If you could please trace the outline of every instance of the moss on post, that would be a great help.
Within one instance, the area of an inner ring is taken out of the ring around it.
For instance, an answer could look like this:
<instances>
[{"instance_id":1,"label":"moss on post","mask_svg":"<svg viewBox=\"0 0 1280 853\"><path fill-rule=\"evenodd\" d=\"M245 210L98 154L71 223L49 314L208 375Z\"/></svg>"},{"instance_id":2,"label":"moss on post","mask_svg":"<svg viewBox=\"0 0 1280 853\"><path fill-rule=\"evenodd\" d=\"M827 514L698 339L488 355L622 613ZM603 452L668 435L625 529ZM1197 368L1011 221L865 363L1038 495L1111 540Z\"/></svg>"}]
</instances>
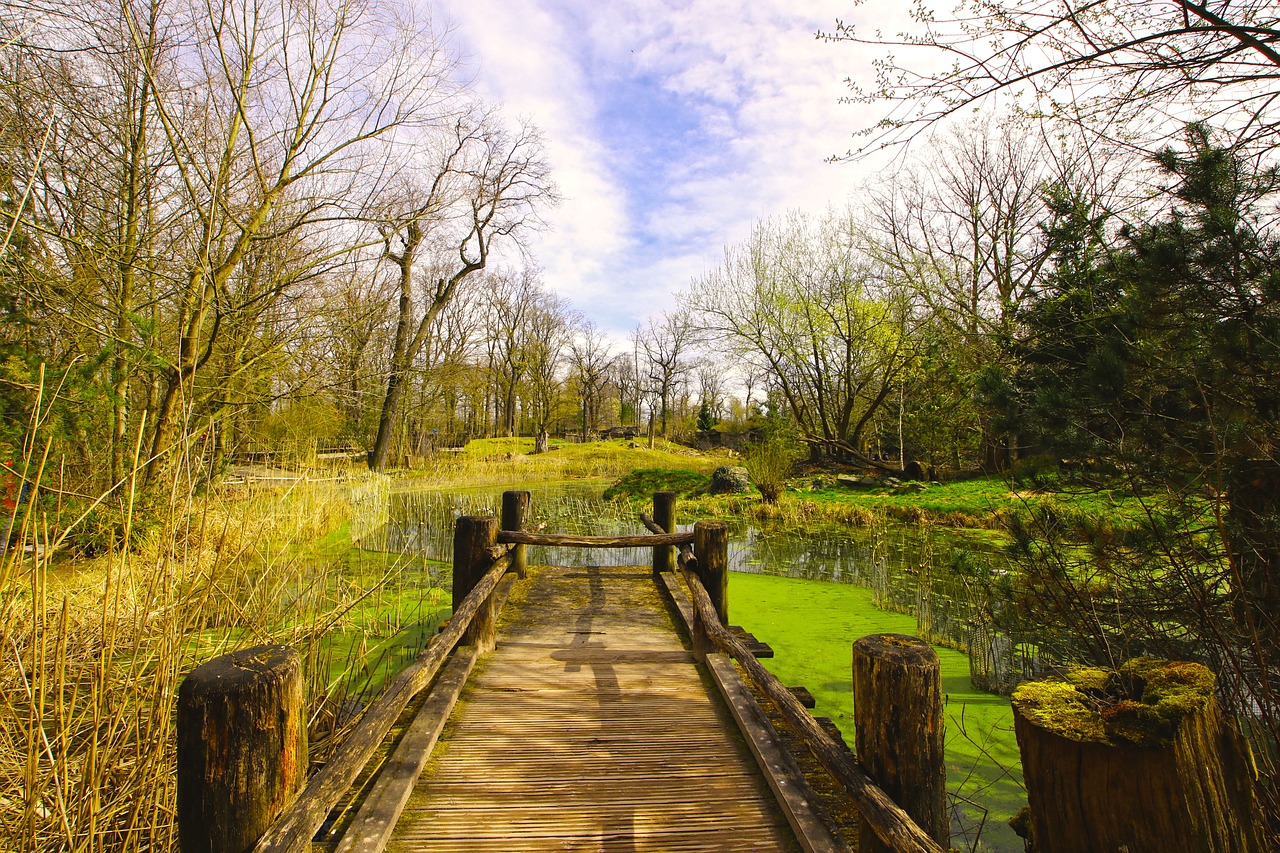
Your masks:
<instances>
[{"instance_id":1,"label":"moss on post","mask_svg":"<svg viewBox=\"0 0 1280 853\"><path fill-rule=\"evenodd\" d=\"M1262 851L1260 820L1242 739L1233 723L1220 714L1214 697L1214 675L1200 664L1137 658L1115 671L1087 667L1070 671L1062 678L1024 684L1013 693L1015 724L1030 804L1030 827L1037 853L1085 850L1234 851Z\"/></svg>"}]
</instances>

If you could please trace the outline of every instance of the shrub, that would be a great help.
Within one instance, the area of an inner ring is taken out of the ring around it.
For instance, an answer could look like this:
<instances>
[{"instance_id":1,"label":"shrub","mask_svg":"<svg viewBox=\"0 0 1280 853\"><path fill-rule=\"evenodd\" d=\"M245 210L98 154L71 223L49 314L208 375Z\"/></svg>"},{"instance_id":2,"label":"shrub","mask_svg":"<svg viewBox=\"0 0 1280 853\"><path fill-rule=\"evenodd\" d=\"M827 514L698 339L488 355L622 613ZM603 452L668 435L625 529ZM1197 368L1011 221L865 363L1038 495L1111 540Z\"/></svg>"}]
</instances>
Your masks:
<instances>
[{"instance_id":1,"label":"shrub","mask_svg":"<svg viewBox=\"0 0 1280 853\"><path fill-rule=\"evenodd\" d=\"M796 461L800 458L800 452L795 443L785 436L775 433L748 447L744 454L744 465L753 484L757 487L766 503L775 503L780 495Z\"/></svg>"}]
</instances>

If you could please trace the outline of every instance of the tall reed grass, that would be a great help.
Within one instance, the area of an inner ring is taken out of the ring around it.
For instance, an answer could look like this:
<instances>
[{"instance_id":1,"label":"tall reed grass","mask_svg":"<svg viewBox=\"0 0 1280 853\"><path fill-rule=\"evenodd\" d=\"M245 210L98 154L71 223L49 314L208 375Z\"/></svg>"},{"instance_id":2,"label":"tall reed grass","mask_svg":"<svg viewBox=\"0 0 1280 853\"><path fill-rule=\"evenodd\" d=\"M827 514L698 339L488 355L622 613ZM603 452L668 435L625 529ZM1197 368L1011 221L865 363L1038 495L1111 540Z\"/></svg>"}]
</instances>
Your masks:
<instances>
[{"instance_id":1,"label":"tall reed grass","mask_svg":"<svg viewBox=\"0 0 1280 853\"><path fill-rule=\"evenodd\" d=\"M285 490L216 492L197 497L189 484L176 480L144 540L131 550L116 550L92 559L69 559L57 541L70 531L51 529L57 498L37 492L14 513L12 541L0 562L0 851L170 851L176 844L173 715L177 688L184 674L200 662L233 649L271 642L291 643L302 655L307 684L313 761L322 761L360 708L432 636L446 598L417 554L356 552L349 547L350 505L343 485L302 481ZM40 454L28 454L27 480L44 482ZM126 500L126 525L134 506Z\"/></svg>"}]
</instances>

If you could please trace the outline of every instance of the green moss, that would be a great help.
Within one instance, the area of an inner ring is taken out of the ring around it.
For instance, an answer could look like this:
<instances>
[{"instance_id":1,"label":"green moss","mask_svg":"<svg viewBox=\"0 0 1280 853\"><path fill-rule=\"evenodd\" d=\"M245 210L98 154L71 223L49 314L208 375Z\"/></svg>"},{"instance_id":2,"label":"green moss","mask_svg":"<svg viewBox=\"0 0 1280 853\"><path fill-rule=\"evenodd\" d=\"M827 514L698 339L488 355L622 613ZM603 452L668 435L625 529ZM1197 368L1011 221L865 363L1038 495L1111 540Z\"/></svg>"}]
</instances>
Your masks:
<instances>
[{"instance_id":1,"label":"green moss","mask_svg":"<svg viewBox=\"0 0 1280 853\"><path fill-rule=\"evenodd\" d=\"M1043 728L1075 741L1153 747L1166 745L1172 742L1184 717L1201 709L1213 697L1214 675L1206 668L1196 663L1172 662L1148 658L1136 658L1123 665L1117 673L1091 667L1072 670L1064 678L1024 683L1013 694L1014 704L1028 720Z\"/></svg>"},{"instance_id":2,"label":"green moss","mask_svg":"<svg viewBox=\"0 0 1280 853\"><path fill-rule=\"evenodd\" d=\"M706 493L710 478L704 474L686 469L672 469L646 468L633 471L621 478L603 492L603 497L607 500L618 498L632 498L651 499L654 493L660 491L674 491L680 497L685 498Z\"/></svg>"}]
</instances>

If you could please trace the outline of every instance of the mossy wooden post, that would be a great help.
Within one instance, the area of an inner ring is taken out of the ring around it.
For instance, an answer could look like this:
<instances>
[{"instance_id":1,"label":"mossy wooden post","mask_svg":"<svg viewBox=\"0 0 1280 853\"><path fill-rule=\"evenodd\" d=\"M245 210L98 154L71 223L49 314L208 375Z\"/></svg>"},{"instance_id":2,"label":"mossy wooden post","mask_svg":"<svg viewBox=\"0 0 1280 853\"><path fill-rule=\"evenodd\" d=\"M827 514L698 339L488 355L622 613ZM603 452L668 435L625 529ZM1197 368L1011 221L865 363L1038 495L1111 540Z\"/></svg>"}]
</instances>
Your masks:
<instances>
[{"instance_id":1,"label":"mossy wooden post","mask_svg":"<svg viewBox=\"0 0 1280 853\"><path fill-rule=\"evenodd\" d=\"M493 562L488 550L496 543L498 520L490 516L461 516L455 524L452 600L453 611L457 612L469 592L482 579ZM496 643L496 628L497 616L495 598L491 594L481 605L461 641L462 645L474 645L481 654L492 651Z\"/></svg>"},{"instance_id":2,"label":"mossy wooden post","mask_svg":"<svg viewBox=\"0 0 1280 853\"><path fill-rule=\"evenodd\" d=\"M939 660L935 651L925 640L902 634L874 634L853 642L852 655L856 754L863 769L874 782L916 822L921 829L944 848L949 847L949 820L947 809L944 751L944 719ZM859 850L865 853L880 853L891 850L864 824L860 833Z\"/></svg>"},{"instance_id":3,"label":"mossy wooden post","mask_svg":"<svg viewBox=\"0 0 1280 853\"><path fill-rule=\"evenodd\" d=\"M1030 807L1030 826L1036 853L1095 850L1167 851L1174 853L1249 853L1266 849L1260 832L1261 821L1252 786L1252 772L1237 728L1219 712L1214 696L1214 674L1199 664L1138 658L1127 663L1117 672L1095 668L1069 671L1064 679L1024 683L1013 694L1014 720Z\"/></svg>"},{"instance_id":4,"label":"mossy wooden post","mask_svg":"<svg viewBox=\"0 0 1280 853\"><path fill-rule=\"evenodd\" d=\"M694 550L697 561L697 574L712 601L722 625L728 625L727 600L728 564L728 527L722 522L698 521L694 528Z\"/></svg>"},{"instance_id":5,"label":"mossy wooden post","mask_svg":"<svg viewBox=\"0 0 1280 853\"><path fill-rule=\"evenodd\" d=\"M308 758L302 670L297 652L285 645L267 645L223 655L193 669L179 688L176 721L177 747L177 814L179 846L182 853L246 853L302 788L307 778Z\"/></svg>"},{"instance_id":6,"label":"mossy wooden post","mask_svg":"<svg viewBox=\"0 0 1280 853\"><path fill-rule=\"evenodd\" d=\"M653 518L655 523L667 533L675 532L675 515L676 493L672 491L660 491L653 494ZM673 572L675 568L675 549L671 546L660 546L654 548L653 559L653 568L655 575L665 572Z\"/></svg>"},{"instance_id":7,"label":"mossy wooden post","mask_svg":"<svg viewBox=\"0 0 1280 853\"><path fill-rule=\"evenodd\" d=\"M501 514L501 529L505 531L518 531L522 530L531 500L530 492L521 490L509 490L503 492ZM524 579L527 574L527 545L514 545L511 554L511 569L516 572L518 577Z\"/></svg>"}]
</instances>

